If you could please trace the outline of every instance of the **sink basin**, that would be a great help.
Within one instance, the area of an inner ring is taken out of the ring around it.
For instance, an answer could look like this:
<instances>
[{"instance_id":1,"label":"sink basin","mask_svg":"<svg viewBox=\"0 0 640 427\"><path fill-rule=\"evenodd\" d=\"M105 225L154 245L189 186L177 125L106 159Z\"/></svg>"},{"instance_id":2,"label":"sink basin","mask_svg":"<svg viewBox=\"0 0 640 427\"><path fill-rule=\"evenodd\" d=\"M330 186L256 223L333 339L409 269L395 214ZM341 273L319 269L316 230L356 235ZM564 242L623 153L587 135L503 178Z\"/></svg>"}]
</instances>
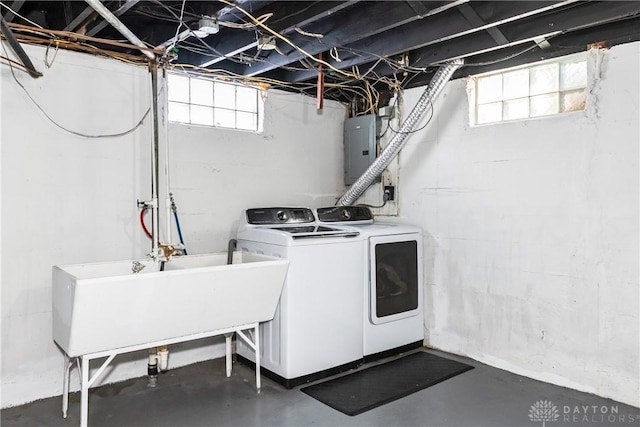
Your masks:
<instances>
[{"instance_id":1,"label":"sink basin","mask_svg":"<svg viewBox=\"0 0 640 427\"><path fill-rule=\"evenodd\" d=\"M289 261L268 256L237 251L233 255L233 264L227 265L227 253L175 257L164 265L164 271L160 271L159 263L147 259L100 263L53 266L53 339L69 356L73 357L214 331L272 319L280 296ZM144 267L138 274L131 271L135 261Z\"/></svg>"}]
</instances>

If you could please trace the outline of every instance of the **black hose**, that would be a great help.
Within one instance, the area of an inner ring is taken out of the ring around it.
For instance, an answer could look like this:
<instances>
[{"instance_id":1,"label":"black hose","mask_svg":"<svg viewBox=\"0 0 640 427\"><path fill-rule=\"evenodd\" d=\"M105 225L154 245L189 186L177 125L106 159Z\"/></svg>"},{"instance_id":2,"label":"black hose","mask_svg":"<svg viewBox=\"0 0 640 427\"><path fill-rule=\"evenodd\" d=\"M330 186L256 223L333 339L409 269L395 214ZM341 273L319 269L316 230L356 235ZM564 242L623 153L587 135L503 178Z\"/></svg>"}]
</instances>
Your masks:
<instances>
[{"instance_id":1,"label":"black hose","mask_svg":"<svg viewBox=\"0 0 640 427\"><path fill-rule=\"evenodd\" d=\"M235 250L237 247L237 240L235 239L230 239L228 245L227 261L227 265L228 265L232 264L233 260L233 254Z\"/></svg>"}]
</instances>

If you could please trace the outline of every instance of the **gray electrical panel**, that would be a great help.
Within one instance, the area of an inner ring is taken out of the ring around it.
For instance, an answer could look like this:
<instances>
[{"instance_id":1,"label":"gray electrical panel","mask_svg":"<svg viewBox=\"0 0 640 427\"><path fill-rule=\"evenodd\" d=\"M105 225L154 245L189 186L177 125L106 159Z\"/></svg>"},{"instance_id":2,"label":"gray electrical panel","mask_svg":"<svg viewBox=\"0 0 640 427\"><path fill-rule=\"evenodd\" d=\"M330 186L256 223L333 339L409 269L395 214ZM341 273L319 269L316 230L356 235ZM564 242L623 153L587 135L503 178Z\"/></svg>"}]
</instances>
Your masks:
<instances>
[{"instance_id":1,"label":"gray electrical panel","mask_svg":"<svg viewBox=\"0 0 640 427\"><path fill-rule=\"evenodd\" d=\"M351 185L357 180L376 159L376 151L378 134L377 127L378 118L374 115L364 115L346 119L344 126L344 185Z\"/></svg>"}]
</instances>

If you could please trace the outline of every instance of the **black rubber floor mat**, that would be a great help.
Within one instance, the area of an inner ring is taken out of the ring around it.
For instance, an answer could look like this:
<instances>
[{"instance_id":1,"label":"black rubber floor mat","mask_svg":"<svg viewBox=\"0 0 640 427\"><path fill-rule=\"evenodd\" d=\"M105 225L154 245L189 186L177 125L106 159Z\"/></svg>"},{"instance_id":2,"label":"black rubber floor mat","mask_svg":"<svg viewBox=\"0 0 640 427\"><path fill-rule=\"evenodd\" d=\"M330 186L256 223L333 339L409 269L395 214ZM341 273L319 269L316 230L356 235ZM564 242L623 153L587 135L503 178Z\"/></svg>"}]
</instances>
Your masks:
<instances>
[{"instance_id":1,"label":"black rubber floor mat","mask_svg":"<svg viewBox=\"0 0 640 427\"><path fill-rule=\"evenodd\" d=\"M392 361L355 372L344 376L300 389L306 394L335 409L348 415L354 416L436 384L472 369L472 366L424 352L417 352Z\"/></svg>"}]
</instances>

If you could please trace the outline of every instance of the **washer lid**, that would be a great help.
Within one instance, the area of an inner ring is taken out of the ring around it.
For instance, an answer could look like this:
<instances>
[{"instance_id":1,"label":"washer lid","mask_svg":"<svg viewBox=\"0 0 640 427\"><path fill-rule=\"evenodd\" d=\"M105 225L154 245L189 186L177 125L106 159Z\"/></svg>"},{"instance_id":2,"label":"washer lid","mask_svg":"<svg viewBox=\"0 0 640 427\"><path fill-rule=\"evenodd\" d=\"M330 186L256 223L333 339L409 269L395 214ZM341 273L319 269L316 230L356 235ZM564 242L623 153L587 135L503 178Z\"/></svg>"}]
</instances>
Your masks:
<instances>
[{"instance_id":1,"label":"washer lid","mask_svg":"<svg viewBox=\"0 0 640 427\"><path fill-rule=\"evenodd\" d=\"M315 238L340 237L357 237L360 233L357 231L352 229L350 230L324 226L320 225L321 226L308 225L310 226L280 227L275 227L270 229L275 230L279 230L291 234L292 239Z\"/></svg>"},{"instance_id":2,"label":"washer lid","mask_svg":"<svg viewBox=\"0 0 640 427\"><path fill-rule=\"evenodd\" d=\"M259 226L241 228L238 230L237 239L282 246L296 246L322 244L338 244L356 240L361 241L364 237L359 231L351 227L347 228L330 227L311 225L307 226L279 227Z\"/></svg>"}]
</instances>

